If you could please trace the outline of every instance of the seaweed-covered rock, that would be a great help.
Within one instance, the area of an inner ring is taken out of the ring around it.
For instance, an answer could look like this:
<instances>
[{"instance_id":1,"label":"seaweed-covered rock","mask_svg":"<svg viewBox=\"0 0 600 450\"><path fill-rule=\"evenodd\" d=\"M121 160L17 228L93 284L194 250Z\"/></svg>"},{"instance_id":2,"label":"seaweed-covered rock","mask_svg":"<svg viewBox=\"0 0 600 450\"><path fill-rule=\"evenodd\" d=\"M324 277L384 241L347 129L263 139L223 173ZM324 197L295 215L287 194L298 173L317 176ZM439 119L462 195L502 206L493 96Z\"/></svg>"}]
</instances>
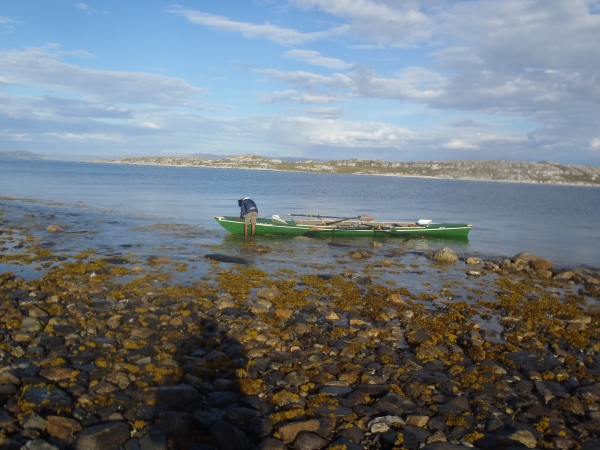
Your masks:
<instances>
[{"instance_id":1,"label":"seaweed-covered rock","mask_svg":"<svg viewBox=\"0 0 600 450\"><path fill-rule=\"evenodd\" d=\"M458 256L453 250L448 247L444 247L431 253L429 256L431 259L442 262L454 262L458 261Z\"/></svg>"}]
</instances>

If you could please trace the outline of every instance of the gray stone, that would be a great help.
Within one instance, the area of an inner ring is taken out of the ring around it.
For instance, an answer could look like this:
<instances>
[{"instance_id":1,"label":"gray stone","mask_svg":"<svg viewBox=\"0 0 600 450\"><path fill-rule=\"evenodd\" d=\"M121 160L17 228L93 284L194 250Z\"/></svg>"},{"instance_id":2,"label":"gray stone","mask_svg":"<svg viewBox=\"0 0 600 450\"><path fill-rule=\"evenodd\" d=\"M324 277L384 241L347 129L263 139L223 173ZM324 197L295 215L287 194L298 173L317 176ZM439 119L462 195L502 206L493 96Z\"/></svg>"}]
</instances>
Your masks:
<instances>
[{"instance_id":1,"label":"gray stone","mask_svg":"<svg viewBox=\"0 0 600 450\"><path fill-rule=\"evenodd\" d=\"M353 413L350 408L338 405L331 404L329 403L325 403L316 408L316 410L321 416L326 417L345 417Z\"/></svg>"},{"instance_id":2,"label":"gray stone","mask_svg":"<svg viewBox=\"0 0 600 450\"><path fill-rule=\"evenodd\" d=\"M25 317L21 323L21 331L34 333L38 331L42 330L42 325L41 325L39 320L33 317Z\"/></svg>"},{"instance_id":3,"label":"gray stone","mask_svg":"<svg viewBox=\"0 0 600 450\"><path fill-rule=\"evenodd\" d=\"M130 430L127 424L120 422L114 422L93 426L82 430L77 436L75 447L76 450L116 450L130 438Z\"/></svg>"},{"instance_id":4,"label":"gray stone","mask_svg":"<svg viewBox=\"0 0 600 450\"><path fill-rule=\"evenodd\" d=\"M416 412L417 405L410 400L395 393L389 393L377 401L373 406L375 410L384 414L401 416L403 414Z\"/></svg>"},{"instance_id":5,"label":"gray stone","mask_svg":"<svg viewBox=\"0 0 600 450\"><path fill-rule=\"evenodd\" d=\"M249 430L257 436L262 437L269 435L272 431L274 426L274 422L272 420L259 417L254 417L249 423Z\"/></svg>"},{"instance_id":6,"label":"gray stone","mask_svg":"<svg viewBox=\"0 0 600 450\"><path fill-rule=\"evenodd\" d=\"M341 432L339 435L348 439L352 442L356 444L358 444L364 440L364 434L361 429L357 426L356 425L352 427Z\"/></svg>"},{"instance_id":7,"label":"gray stone","mask_svg":"<svg viewBox=\"0 0 600 450\"><path fill-rule=\"evenodd\" d=\"M209 405L214 408L223 408L236 403L240 402L240 396L235 393L227 391L221 392L213 392L206 395L206 399Z\"/></svg>"},{"instance_id":8,"label":"gray stone","mask_svg":"<svg viewBox=\"0 0 600 450\"><path fill-rule=\"evenodd\" d=\"M156 404L164 404L173 407L181 407L186 406L197 401L201 397L198 393L192 386L186 385L180 385L176 386L165 386L149 388L144 388L136 390L133 394L133 399L139 402L144 403L152 402Z\"/></svg>"},{"instance_id":9,"label":"gray stone","mask_svg":"<svg viewBox=\"0 0 600 450\"><path fill-rule=\"evenodd\" d=\"M212 426L211 430L216 443L217 448L220 450L248 450L250 446L248 438L241 430L226 422L222 421L218 421Z\"/></svg>"},{"instance_id":10,"label":"gray stone","mask_svg":"<svg viewBox=\"0 0 600 450\"><path fill-rule=\"evenodd\" d=\"M342 447L341 446L345 447L345 450L364 450L364 447L360 445L354 443L347 438L343 436L340 437L333 442L331 443L331 447L338 448Z\"/></svg>"},{"instance_id":11,"label":"gray stone","mask_svg":"<svg viewBox=\"0 0 600 450\"><path fill-rule=\"evenodd\" d=\"M54 411L65 408L71 408L71 401L68 395L62 390L55 388L47 388L29 387L21 397L24 402L35 404L34 409L38 411L45 409Z\"/></svg>"},{"instance_id":12,"label":"gray stone","mask_svg":"<svg viewBox=\"0 0 600 450\"><path fill-rule=\"evenodd\" d=\"M509 359L514 362L518 369L524 372L534 371L541 372L554 369L556 367L562 364L558 359L552 356L541 355L525 350L523 351L509 353L505 356Z\"/></svg>"},{"instance_id":13,"label":"gray stone","mask_svg":"<svg viewBox=\"0 0 600 450\"><path fill-rule=\"evenodd\" d=\"M161 430L153 429L146 435L139 439L140 450L167 450L167 440L165 435Z\"/></svg>"},{"instance_id":14,"label":"gray stone","mask_svg":"<svg viewBox=\"0 0 600 450\"><path fill-rule=\"evenodd\" d=\"M600 438L596 438L598 439L591 439L582 444L581 449L579 450L596 450L600 448Z\"/></svg>"},{"instance_id":15,"label":"gray stone","mask_svg":"<svg viewBox=\"0 0 600 450\"><path fill-rule=\"evenodd\" d=\"M324 386L324 387L320 389L319 393L324 394L335 397L342 396L344 396L348 394L354 390L350 387L338 386Z\"/></svg>"},{"instance_id":16,"label":"gray stone","mask_svg":"<svg viewBox=\"0 0 600 450\"><path fill-rule=\"evenodd\" d=\"M304 371L299 370L288 373L284 378L284 381L292 386L299 386L308 383L310 380L308 376Z\"/></svg>"},{"instance_id":17,"label":"gray stone","mask_svg":"<svg viewBox=\"0 0 600 450\"><path fill-rule=\"evenodd\" d=\"M274 438L269 437L265 439L261 442L257 448L257 450L287 450L287 446L280 441Z\"/></svg>"},{"instance_id":18,"label":"gray stone","mask_svg":"<svg viewBox=\"0 0 600 450\"><path fill-rule=\"evenodd\" d=\"M59 450L59 447L51 444L44 440L40 439L35 439L37 440L32 440L27 442L26 444L22 446L20 450Z\"/></svg>"},{"instance_id":19,"label":"gray stone","mask_svg":"<svg viewBox=\"0 0 600 450\"><path fill-rule=\"evenodd\" d=\"M328 445L328 441L324 439L320 436L318 434L306 431L302 431L298 436L294 442L292 448L295 450L319 450Z\"/></svg>"},{"instance_id":20,"label":"gray stone","mask_svg":"<svg viewBox=\"0 0 600 450\"><path fill-rule=\"evenodd\" d=\"M160 429L163 432L168 436L184 436L190 433L194 428L194 419L192 415L186 412L172 411L167 411L159 414L159 417L157 421L157 425Z\"/></svg>"},{"instance_id":21,"label":"gray stone","mask_svg":"<svg viewBox=\"0 0 600 450\"><path fill-rule=\"evenodd\" d=\"M434 442L436 443L429 444L422 448L421 450L466 450L467 447L457 444L453 444L445 442Z\"/></svg>"}]
</instances>

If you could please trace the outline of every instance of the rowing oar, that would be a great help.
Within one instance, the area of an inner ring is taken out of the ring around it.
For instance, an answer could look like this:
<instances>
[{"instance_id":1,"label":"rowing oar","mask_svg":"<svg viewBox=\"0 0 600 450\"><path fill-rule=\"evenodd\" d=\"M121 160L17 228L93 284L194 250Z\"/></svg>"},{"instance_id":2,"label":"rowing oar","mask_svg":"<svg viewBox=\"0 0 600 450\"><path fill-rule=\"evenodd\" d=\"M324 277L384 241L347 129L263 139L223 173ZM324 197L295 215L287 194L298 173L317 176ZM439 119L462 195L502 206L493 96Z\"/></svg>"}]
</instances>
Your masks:
<instances>
[{"instance_id":1,"label":"rowing oar","mask_svg":"<svg viewBox=\"0 0 600 450\"><path fill-rule=\"evenodd\" d=\"M363 216L344 218L339 218L339 220L327 223L328 222L323 222L323 225L321 226L311 228L310 231L321 229L325 227L333 225L347 220L357 219L359 220L372 221L375 219L370 216L366 215L361 215Z\"/></svg>"},{"instance_id":2,"label":"rowing oar","mask_svg":"<svg viewBox=\"0 0 600 450\"><path fill-rule=\"evenodd\" d=\"M345 218L325 215L311 214L285 214L286 216L307 217L313 217L321 219L340 219L340 220L332 223L335 223L346 220L359 219L357 220L371 221L376 220L368 215L362 215L354 217Z\"/></svg>"}]
</instances>

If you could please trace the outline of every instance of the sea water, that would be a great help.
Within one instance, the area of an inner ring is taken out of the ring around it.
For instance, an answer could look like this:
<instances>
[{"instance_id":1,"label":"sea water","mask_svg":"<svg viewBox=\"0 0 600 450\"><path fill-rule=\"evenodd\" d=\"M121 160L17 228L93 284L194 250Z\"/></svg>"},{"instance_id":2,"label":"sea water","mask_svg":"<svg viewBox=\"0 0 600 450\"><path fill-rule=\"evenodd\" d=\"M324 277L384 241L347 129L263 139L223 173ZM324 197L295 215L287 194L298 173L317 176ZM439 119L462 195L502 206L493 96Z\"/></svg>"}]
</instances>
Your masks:
<instances>
[{"instance_id":1,"label":"sea water","mask_svg":"<svg viewBox=\"0 0 600 450\"><path fill-rule=\"evenodd\" d=\"M378 220L403 221L430 219L436 222L461 222L474 224L467 241L446 241L442 239L408 239L402 243L408 250L429 251L447 245L459 253L501 258L525 251L550 260L557 266L574 267L600 267L600 188L404 177L368 176L335 174L106 164L27 160L0 160L0 205L6 221L10 222L11 214L25 214L44 236L47 225L56 222L75 234L52 238L60 250L74 250L78 247L102 249L105 253L138 248L167 249L188 258L214 246L221 246L235 254L241 241L231 236L214 221L214 215L238 215L237 199L249 196L258 204L259 216L294 214L316 214L346 217L368 214ZM295 252L294 258L319 259L302 251L328 242L294 238L285 241L285 246ZM262 238L261 242L274 242L273 238Z\"/></svg>"}]
</instances>

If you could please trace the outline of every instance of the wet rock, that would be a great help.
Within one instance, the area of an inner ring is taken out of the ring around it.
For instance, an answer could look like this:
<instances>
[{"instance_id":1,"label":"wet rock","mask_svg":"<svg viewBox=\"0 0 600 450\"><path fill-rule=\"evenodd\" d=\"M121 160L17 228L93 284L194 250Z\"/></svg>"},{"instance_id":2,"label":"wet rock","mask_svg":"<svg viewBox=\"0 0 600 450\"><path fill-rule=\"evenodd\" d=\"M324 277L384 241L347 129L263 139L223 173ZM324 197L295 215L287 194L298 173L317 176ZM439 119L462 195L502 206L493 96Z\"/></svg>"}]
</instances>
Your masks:
<instances>
[{"instance_id":1,"label":"wet rock","mask_svg":"<svg viewBox=\"0 0 600 450\"><path fill-rule=\"evenodd\" d=\"M258 290L256 294L259 298L267 300L272 300L278 297L280 294L278 290L274 288L262 288Z\"/></svg>"},{"instance_id":2,"label":"wet rock","mask_svg":"<svg viewBox=\"0 0 600 450\"><path fill-rule=\"evenodd\" d=\"M219 421L214 424L211 429L216 445L219 450L248 450L250 447L250 443L248 437L240 430L234 426L224 421Z\"/></svg>"},{"instance_id":3,"label":"wet rock","mask_svg":"<svg viewBox=\"0 0 600 450\"><path fill-rule=\"evenodd\" d=\"M444 262L454 262L458 261L458 257L456 253L451 249L447 247L442 248L437 250L431 253L429 257L434 260Z\"/></svg>"},{"instance_id":4,"label":"wet rock","mask_svg":"<svg viewBox=\"0 0 600 450\"><path fill-rule=\"evenodd\" d=\"M221 262L236 264L248 265L250 261L248 259L240 257L214 253L204 255L205 258L216 261Z\"/></svg>"},{"instance_id":5,"label":"wet rock","mask_svg":"<svg viewBox=\"0 0 600 450\"><path fill-rule=\"evenodd\" d=\"M529 262L530 267L535 270L540 271L548 271L554 268L554 265L549 261L540 257Z\"/></svg>"},{"instance_id":6,"label":"wet rock","mask_svg":"<svg viewBox=\"0 0 600 450\"><path fill-rule=\"evenodd\" d=\"M483 263L481 259L476 257L470 257L465 260L466 264L471 265L479 265Z\"/></svg>"},{"instance_id":7,"label":"wet rock","mask_svg":"<svg viewBox=\"0 0 600 450\"><path fill-rule=\"evenodd\" d=\"M118 257L112 257L108 258L104 258L103 261L109 264L121 265L124 264L129 264L129 262L126 258Z\"/></svg>"},{"instance_id":8,"label":"wet rock","mask_svg":"<svg viewBox=\"0 0 600 450\"><path fill-rule=\"evenodd\" d=\"M64 231L61 228L55 225L50 225L47 227L47 231L50 232L56 233Z\"/></svg>"},{"instance_id":9,"label":"wet rock","mask_svg":"<svg viewBox=\"0 0 600 450\"><path fill-rule=\"evenodd\" d=\"M565 270L567 271L562 271L555 274L553 278L556 280L569 280L575 277L576 276L574 272L569 270Z\"/></svg>"},{"instance_id":10,"label":"wet rock","mask_svg":"<svg viewBox=\"0 0 600 450\"><path fill-rule=\"evenodd\" d=\"M75 446L75 450L118 450L120 446L124 444L130 437L129 426L124 423L118 422L116 423L110 423L102 424L86 428L78 434Z\"/></svg>"},{"instance_id":11,"label":"wet rock","mask_svg":"<svg viewBox=\"0 0 600 450\"><path fill-rule=\"evenodd\" d=\"M269 246L265 245L257 245L252 248L252 251L256 253L267 253L271 252L271 248Z\"/></svg>"},{"instance_id":12,"label":"wet rock","mask_svg":"<svg viewBox=\"0 0 600 450\"><path fill-rule=\"evenodd\" d=\"M559 360L551 356L541 355L526 350L522 351L509 353L505 356L516 364L518 369L524 372L534 371L541 372L554 369L562 364Z\"/></svg>"},{"instance_id":13,"label":"wet rock","mask_svg":"<svg viewBox=\"0 0 600 450\"><path fill-rule=\"evenodd\" d=\"M371 252L370 251L362 250L354 250L349 253L348 256L353 259L358 260L371 258L373 256Z\"/></svg>"}]
</instances>

